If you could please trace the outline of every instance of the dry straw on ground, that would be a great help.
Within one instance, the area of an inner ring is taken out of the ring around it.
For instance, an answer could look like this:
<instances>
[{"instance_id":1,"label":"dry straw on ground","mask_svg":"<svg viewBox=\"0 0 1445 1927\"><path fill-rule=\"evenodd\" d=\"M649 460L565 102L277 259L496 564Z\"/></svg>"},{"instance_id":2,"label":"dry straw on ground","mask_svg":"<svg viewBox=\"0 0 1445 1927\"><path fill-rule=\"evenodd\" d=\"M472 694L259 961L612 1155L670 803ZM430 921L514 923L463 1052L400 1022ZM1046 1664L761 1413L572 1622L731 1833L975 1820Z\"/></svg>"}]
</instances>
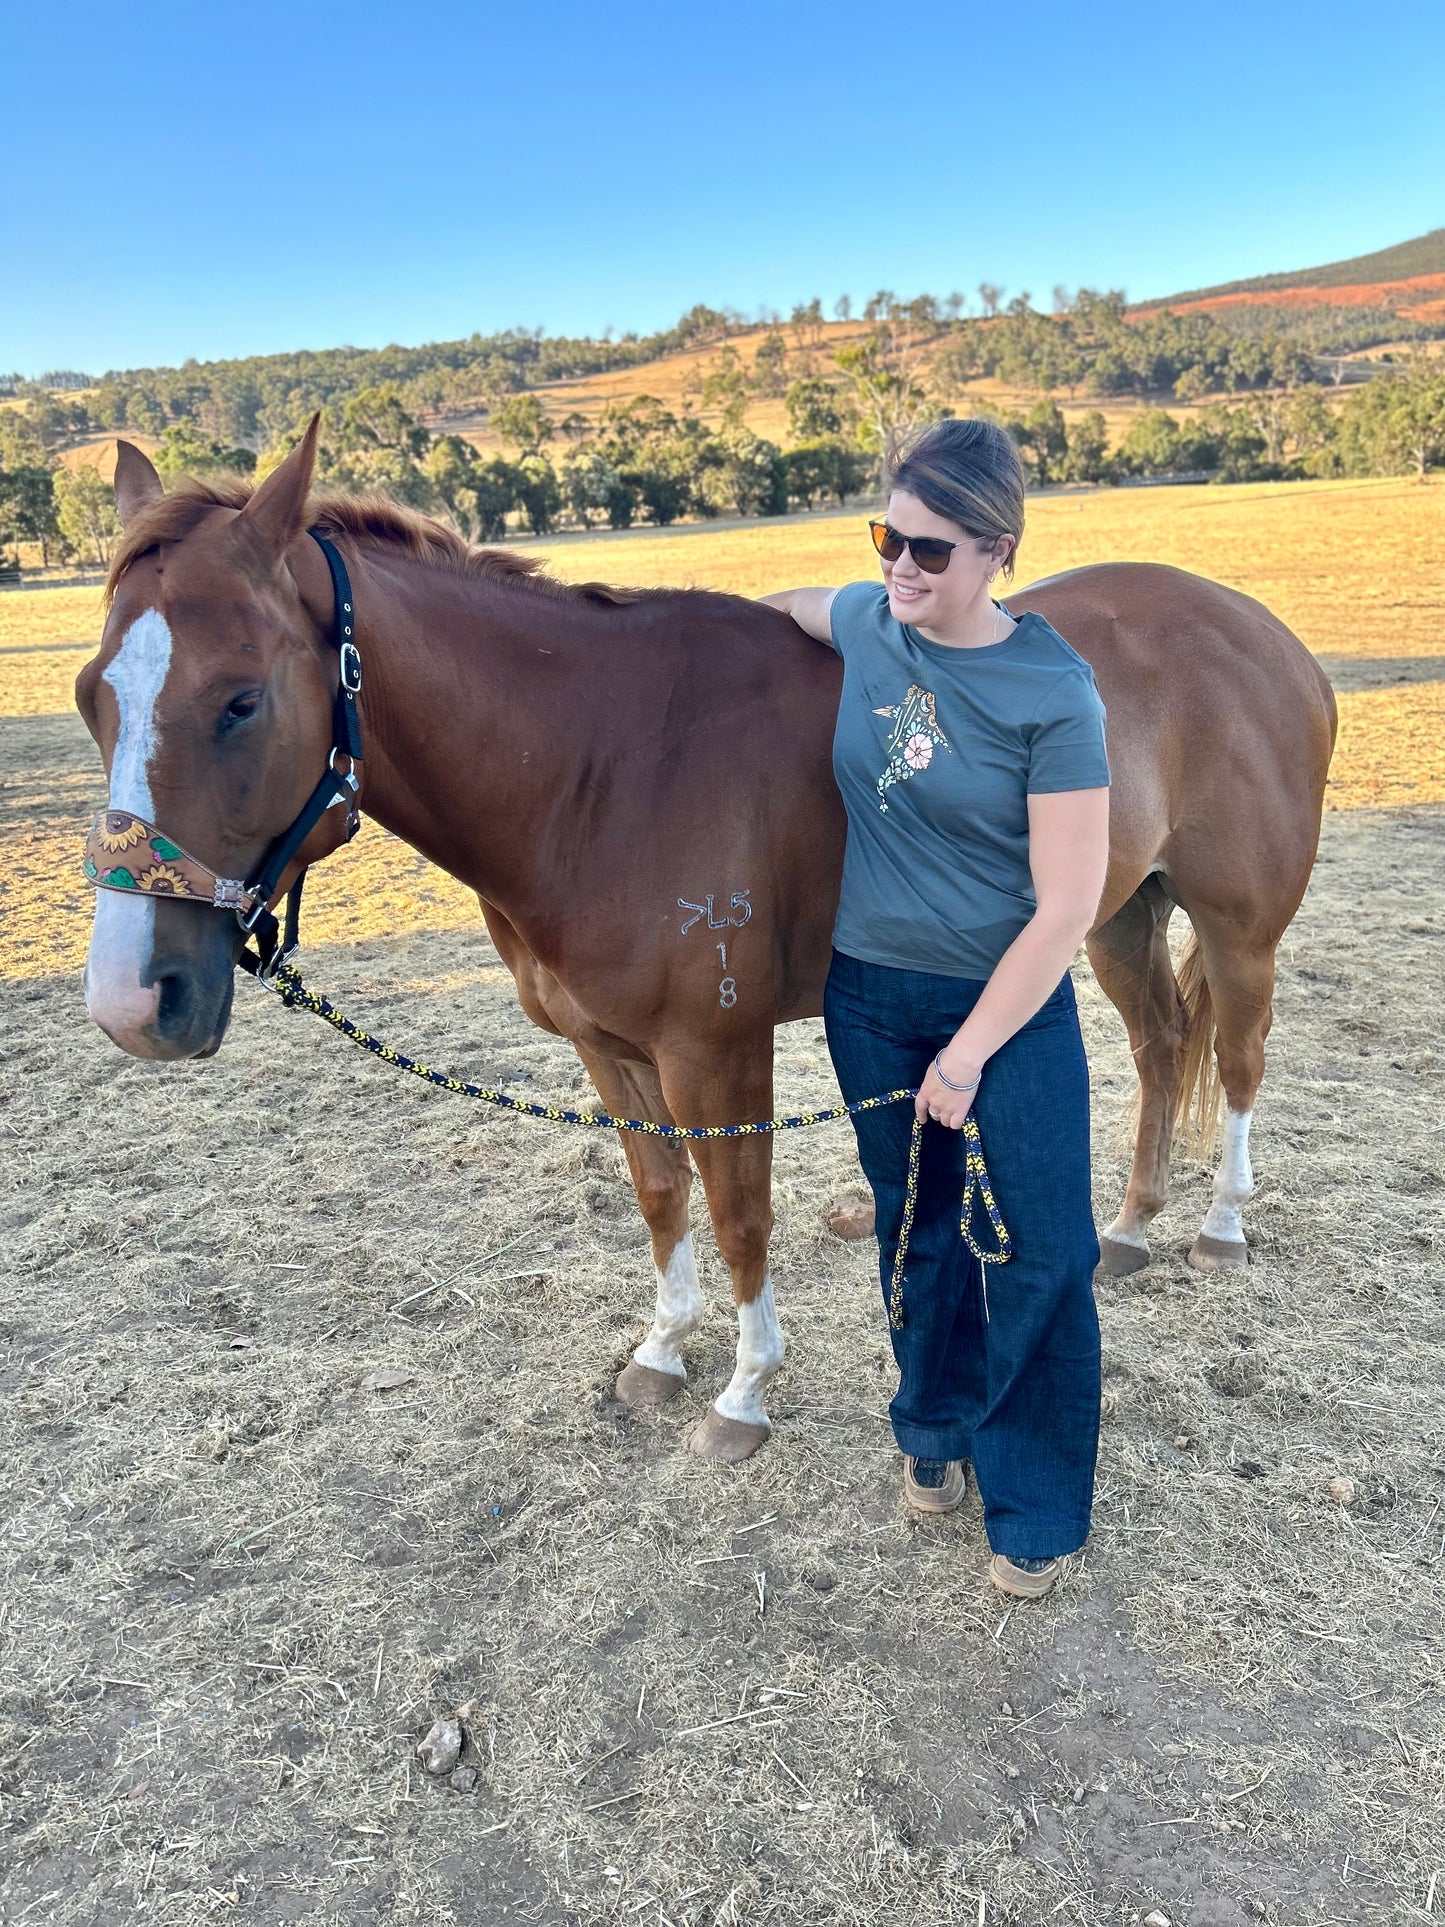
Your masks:
<instances>
[{"instance_id":1,"label":"dry straw on ground","mask_svg":"<svg viewBox=\"0 0 1445 1927\"><path fill-rule=\"evenodd\" d=\"M897 1510L887 1341L870 1250L828 1236L825 1207L859 1178L846 1128L778 1144L776 1276L789 1350L770 1448L738 1472L689 1459L682 1438L728 1372L734 1324L705 1222L699 1244L710 1304L683 1399L654 1417L627 1416L608 1397L650 1296L646 1243L614 1143L493 1117L389 1074L311 1021L243 988L232 1040L213 1062L168 1068L125 1060L85 1022L73 962L85 902L39 926L19 972L10 935L26 905L8 881L0 985L0 1250L5 1251L0 1626L0 1920L346 1922L922 1923L1130 1922L1157 1910L1179 1926L1426 1919L1443 1904L1441 1625L1445 1484L1439 1445L1442 1005L1439 808L1332 814L1312 891L1283 948L1246 1272L1201 1279L1182 1260L1208 1197L1205 1168L1184 1161L1148 1273L1100 1288L1108 1376L1096 1532L1082 1568L1043 1606L1009 1608L987 1589L977 1504L943 1525L911 1525ZM420 869L398 904L370 888L383 840L368 830L351 871L322 869L308 974L376 1029L468 1074L574 1100L588 1091L567 1047L528 1026L479 924ZM100 795L92 748L74 718L0 720L0 834L48 824L36 889ZM1121 1026L1081 965L1079 991L1096 1084L1096 1200L1107 1214L1124 1182L1115 1126L1133 1080ZM832 1086L817 1024L780 1033L779 1102L823 1098ZM467 1707L460 1779L429 1781L413 1750L437 1718Z\"/></svg>"}]
</instances>

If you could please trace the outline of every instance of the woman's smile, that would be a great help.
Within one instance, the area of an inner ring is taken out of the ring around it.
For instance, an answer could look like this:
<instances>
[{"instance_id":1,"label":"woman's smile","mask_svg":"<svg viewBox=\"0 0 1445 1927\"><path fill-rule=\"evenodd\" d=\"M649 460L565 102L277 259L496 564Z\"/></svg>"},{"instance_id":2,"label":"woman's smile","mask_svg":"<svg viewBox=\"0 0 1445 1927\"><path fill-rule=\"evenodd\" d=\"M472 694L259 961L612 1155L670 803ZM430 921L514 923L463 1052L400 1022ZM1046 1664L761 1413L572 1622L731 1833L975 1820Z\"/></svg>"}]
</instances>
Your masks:
<instances>
[{"instance_id":1,"label":"woman's smile","mask_svg":"<svg viewBox=\"0 0 1445 1927\"><path fill-rule=\"evenodd\" d=\"M931 599L932 591L921 580L907 581L901 580L890 573L887 588L894 607L895 614L908 619L922 608Z\"/></svg>"}]
</instances>

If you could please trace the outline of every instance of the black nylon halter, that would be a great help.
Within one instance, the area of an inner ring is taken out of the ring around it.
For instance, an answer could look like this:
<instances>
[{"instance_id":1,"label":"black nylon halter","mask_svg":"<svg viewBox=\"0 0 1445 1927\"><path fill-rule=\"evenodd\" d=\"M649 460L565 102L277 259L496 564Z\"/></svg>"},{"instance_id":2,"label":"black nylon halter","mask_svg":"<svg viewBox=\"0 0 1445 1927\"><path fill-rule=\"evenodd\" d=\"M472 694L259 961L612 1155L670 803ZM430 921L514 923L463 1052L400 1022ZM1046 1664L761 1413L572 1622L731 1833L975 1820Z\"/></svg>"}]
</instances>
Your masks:
<instances>
[{"instance_id":1,"label":"black nylon halter","mask_svg":"<svg viewBox=\"0 0 1445 1927\"><path fill-rule=\"evenodd\" d=\"M334 645L338 651L339 673L332 715L332 743L326 770L292 824L270 845L245 883L251 895L251 909L235 913L244 933L256 942L256 950L242 949L238 965L263 981L270 978L297 949L304 869L287 895L284 930L268 906L284 873L324 814L340 801L347 805L346 839L350 839L360 827L358 766L363 755L358 699L362 684L361 660L354 639L354 613L352 591L346 566L336 547L314 527L308 531L328 562L334 596ZM347 763L344 772L338 766L338 758Z\"/></svg>"}]
</instances>

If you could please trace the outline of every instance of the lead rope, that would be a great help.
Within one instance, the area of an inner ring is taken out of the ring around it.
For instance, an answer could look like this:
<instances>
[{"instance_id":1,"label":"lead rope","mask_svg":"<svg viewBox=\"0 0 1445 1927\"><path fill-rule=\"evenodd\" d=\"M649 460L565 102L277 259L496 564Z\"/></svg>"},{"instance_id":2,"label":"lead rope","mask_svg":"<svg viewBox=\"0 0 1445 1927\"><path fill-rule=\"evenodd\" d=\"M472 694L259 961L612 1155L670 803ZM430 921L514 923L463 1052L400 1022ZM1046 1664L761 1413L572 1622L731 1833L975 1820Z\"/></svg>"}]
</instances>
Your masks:
<instances>
[{"instance_id":1,"label":"lead rope","mask_svg":"<svg viewBox=\"0 0 1445 1927\"><path fill-rule=\"evenodd\" d=\"M314 1014L357 1045L388 1064L445 1091L522 1115L560 1124L641 1134L676 1141L731 1138L781 1133L835 1121L915 1098L917 1086L823 1109L749 1124L685 1127L540 1104L431 1069L363 1030L337 1009L326 996L307 987L292 966L282 965L267 982L286 1007ZM960 1216L960 1236L981 1266L1007 1263L1013 1255L1012 1241L994 1197L976 1119L970 1112L961 1128L965 1143L965 1177ZM923 1121L915 1116L911 1133L902 1217L888 1294L888 1317L893 1330L902 1330L904 1267L916 1210L920 1174ZM983 1202L997 1245L993 1251L982 1249L970 1226L976 1194Z\"/></svg>"}]
</instances>

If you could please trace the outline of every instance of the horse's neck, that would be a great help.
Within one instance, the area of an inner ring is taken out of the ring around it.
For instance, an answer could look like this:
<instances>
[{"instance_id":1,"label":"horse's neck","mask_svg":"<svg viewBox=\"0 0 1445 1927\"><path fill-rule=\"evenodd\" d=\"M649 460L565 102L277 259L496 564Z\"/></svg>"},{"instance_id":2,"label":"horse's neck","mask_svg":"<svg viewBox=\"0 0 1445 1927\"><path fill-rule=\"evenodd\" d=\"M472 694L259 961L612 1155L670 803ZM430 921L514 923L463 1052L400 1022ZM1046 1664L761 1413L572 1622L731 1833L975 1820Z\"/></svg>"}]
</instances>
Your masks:
<instances>
[{"instance_id":1,"label":"horse's neck","mask_svg":"<svg viewBox=\"0 0 1445 1927\"><path fill-rule=\"evenodd\" d=\"M358 638L363 654L364 812L491 902L521 911L533 892L537 853L581 766L592 761L597 661L586 658L585 613L574 603L479 578L461 577L386 558L369 567L357 593Z\"/></svg>"}]
</instances>

